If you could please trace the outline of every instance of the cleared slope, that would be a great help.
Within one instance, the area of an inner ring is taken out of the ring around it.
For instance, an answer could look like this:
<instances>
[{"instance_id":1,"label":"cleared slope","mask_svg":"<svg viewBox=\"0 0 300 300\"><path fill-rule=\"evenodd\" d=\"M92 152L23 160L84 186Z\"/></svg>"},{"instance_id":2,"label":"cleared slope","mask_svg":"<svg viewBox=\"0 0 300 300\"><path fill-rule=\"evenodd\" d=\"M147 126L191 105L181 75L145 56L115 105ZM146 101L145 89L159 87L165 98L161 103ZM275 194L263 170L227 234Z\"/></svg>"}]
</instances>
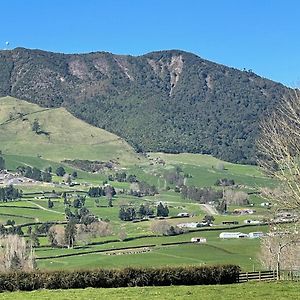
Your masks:
<instances>
[{"instance_id":1,"label":"cleared slope","mask_svg":"<svg viewBox=\"0 0 300 300\"><path fill-rule=\"evenodd\" d=\"M63 108L49 109L41 108L40 106L10 97L0 98L0 150L6 154L14 154L28 156L40 156L46 159L57 161L61 161L65 159L83 159L107 161L114 160L119 162L124 165L140 163L141 159L127 143L121 138L113 134L99 128L94 127L76 118ZM35 120L37 120L43 133L38 134L32 130L32 126Z\"/></svg>"}]
</instances>

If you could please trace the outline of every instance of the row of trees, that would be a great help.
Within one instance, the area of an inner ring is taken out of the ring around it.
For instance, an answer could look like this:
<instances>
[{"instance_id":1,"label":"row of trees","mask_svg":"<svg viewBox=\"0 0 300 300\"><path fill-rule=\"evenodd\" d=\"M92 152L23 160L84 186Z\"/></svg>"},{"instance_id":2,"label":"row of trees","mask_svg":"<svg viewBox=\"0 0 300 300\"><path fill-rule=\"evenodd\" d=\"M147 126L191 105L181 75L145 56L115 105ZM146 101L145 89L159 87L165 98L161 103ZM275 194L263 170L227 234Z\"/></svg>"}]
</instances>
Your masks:
<instances>
[{"instance_id":1,"label":"row of trees","mask_svg":"<svg viewBox=\"0 0 300 300\"><path fill-rule=\"evenodd\" d=\"M101 237L111 235L112 231L109 223L102 221L95 221L88 224L76 224L75 220L70 220L65 226L55 225L51 226L48 232L48 239L50 243L51 247L66 247L70 248L74 247L76 242L81 242L85 244L88 244L92 238Z\"/></svg>"},{"instance_id":2,"label":"row of trees","mask_svg":"<svg viewBox=\"0 0 300 300\"><path fill-rule=\"evenodd\" d=\"M155 185L151 185L146 182L141 181L141 182L132 183L130 187L129 194L130 195L138 197L149 196L153 196L156 194L158 194L158 190Z\"/></svg>"},{"instance_id":3,"label":"row of trees","mask_svg":"<svg viewBox=\"0 0 300 300\"><path fill-rule=\"evenodd\" d=\"M106 196L111 198L112 197L116 195L116 192L114 187L110 185L106 185L105 187L90 187L88 191L88 196L93 197L97 197Z\"/></svg>"},{"instance_id":4,"label":"row of trees","mask_svg":"<svg viewBox=\"0 0 300 300\"><path fill-rule=\"evenodd\" d=\"M154 214L154 210L150 207L147 205L141 204L138 210L137 210L133 207L128 207L122 206L120 209L119 214L119 218L124 221L131 221L137 218L142 218L152 216L153 218ZM159 217L168 217L169 213L169 210L166 204L165 207L161 202L157 205L156 210L156 216Z\"/></svg>"},{"instance_id":5,"label":"row of trees","mask_svg":"<svg viewBox=\"0 0 300 300\"><path fill-rule=\"evenodd\" d=\"M205 203L215 201L217 201L223 197L223 192L219 190L214 190L211 188L200 188L192 186L188 186L184 185L185 186L182 186L180 191L182 199L187 199L197 201L201 203Z\"/></svg>"},{"instance_id":6,"label":"row of trees","mask_svg":"<svg viewBox=\"0 0 300 300\"><path fill-rule=\"evenodd\" d=\"M48 171L42 171L39 169L35 167L31 168L30 166L18 166L16 170L18 174L22 175L23 176L37 181L50 182L52 181L52 176L50 172Z\"/></svg>"},{"instance_id":7,"label":"row of trees","mask_svg":"<svg viewBox=\"0 0 300 300\"><path fill-rule=\"evenodd\" d=\"M17 189L12 186L14 185L9 185L9 186L1 188L0 189L0 201L1 201L5 202L14 200L18 199L22 197L22 190Z\"/></svg>"},{"instance_id":8,"label":"row of trees","mask_svg":"<svg viewBox=\"0 0 300 300\"><path fill-rule=\"evenodd\" d=\"M129 175L124 172L118 173L117 171L117 173L113 175L109 175L108 178L109 181L127 182L131 183L136 182L138 182L136 175L129 174Z\"/></svg>"}]
</instances>

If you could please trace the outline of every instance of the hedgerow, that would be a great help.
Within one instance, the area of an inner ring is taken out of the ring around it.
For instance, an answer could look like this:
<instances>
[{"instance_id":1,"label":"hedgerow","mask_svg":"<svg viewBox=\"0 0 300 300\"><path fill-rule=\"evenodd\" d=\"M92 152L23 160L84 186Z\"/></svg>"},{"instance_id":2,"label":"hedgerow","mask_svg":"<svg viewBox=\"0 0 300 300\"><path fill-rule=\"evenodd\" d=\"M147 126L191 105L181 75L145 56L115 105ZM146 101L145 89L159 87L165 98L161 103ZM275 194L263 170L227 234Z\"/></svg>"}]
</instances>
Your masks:
<instances>
[{"instance_id":1,"label":"hedgerow","mask_svg":"<svg viewBox=\"0 0 300 300\"><path fill-rule=\"evenodd\" d=\"M0 290L3 291L28 290L26 291L41 289L64 289L85 288L89 287L98 288L128 287L133 286L158 286L181 285L229 284L237 283L240 267L233 265L220 265L218 266L198 266L176 267L148 268L136 268L112 269L104 269L72 271L22 272L0 273Z\"/></svg>"}]
</instances>

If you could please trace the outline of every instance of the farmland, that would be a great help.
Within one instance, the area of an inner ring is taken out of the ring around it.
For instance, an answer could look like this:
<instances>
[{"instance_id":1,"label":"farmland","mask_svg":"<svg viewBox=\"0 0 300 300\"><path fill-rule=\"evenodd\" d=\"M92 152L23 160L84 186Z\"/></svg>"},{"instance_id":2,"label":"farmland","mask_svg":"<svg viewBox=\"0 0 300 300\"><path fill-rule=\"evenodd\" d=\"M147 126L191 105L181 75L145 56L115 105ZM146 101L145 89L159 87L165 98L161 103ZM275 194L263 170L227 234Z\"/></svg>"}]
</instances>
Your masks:
<instances>
[{"instance_id":1,"label":"farmland","mask_svg":"<svg viewBox=\"0 0 300 300\"><path fill-rule=\"evenodd\" d=\"M91 238L87 241L78 240L72 250L62 247L52 247L46 234L39 234L39 245L34 249L39 269L83 269L95 267L111 267L210 264L231 263L240 265L243 270L257 270L261 268L258 258L259 240L255 239L220 240L219 233L229 230L247 233L253 231L268 231L267 226L259 225L242 228L222 225L222 221L234 221L243 226L246 219L263 220L268 212L267 208L260 206L264 200L259 193L261 188L274 186L274 182L265 177L256 166L240 165L225 162L207 155L193 154L170 154L158 153L138 154L124 141L108 132L91 126L73 117L63 109L42 109L36 105L8 97L1 99L0 121L1 149L6 166L14 175L18 166L35 167L41 170L51 167L52 183L34 181L27 184L20 183L14 186L23 191L23 197L19 200L0 203L0 223L5 224L13 219L15 226L22 226L22 230L28 240L28 231L47 222L59 222L62 229L66 222L66 203L62 193L67 194L70 208L75 213L76 209L71 205L78 195L85 198L84 206L98 218L107 222L110 230L109 234ZM228 213L214 215L214 223L212 227L188 229L178 235L164 235L153 232L152 227L155 222L165 222L174 227L185 222L200 222L209 212L199 201L182 197L180 191L176 189L176 183L168 178L175 175L183 180L186 187L208 188L215 192L230 189L216 186L216 181L225 178L234 180L234 190L246 193L249 204L245 205L232 204L228 206ZM159 201L168 206L169 216L160 220L155 218L132 221L119 220L120 207L131 207L138 210L141 205L146 205L155 211ZM113 178L120 172L135 176L137 180L156 187L158 193L138 197L129 193L135 184L127 181L119 181ZM113 168L104 168L96 172L87 171L65 162L66 159L71 160L78 159L92 161L113 162ZM95 186L102 186L109 183L116 191L109 206L107 196L92 197L87 195L88 190ZM59 167L63 167L68 175L77 172L76 185L67 185L64 177L56 175L55 170ZM33 133L31 125L37 118L43 131L49 132L50 136ZM191 237L200 236L207 239L207 243L202 245L190 243ZM256 212L251 215L233 213L236 208L252 209ZM189 213L188 217L177 218L178 213ZM51 194L55 195L51 199L53 206L49 207L48 201ZM125 238L120 239L120 230L126 234Z\"/></svg>"}]
</instances>

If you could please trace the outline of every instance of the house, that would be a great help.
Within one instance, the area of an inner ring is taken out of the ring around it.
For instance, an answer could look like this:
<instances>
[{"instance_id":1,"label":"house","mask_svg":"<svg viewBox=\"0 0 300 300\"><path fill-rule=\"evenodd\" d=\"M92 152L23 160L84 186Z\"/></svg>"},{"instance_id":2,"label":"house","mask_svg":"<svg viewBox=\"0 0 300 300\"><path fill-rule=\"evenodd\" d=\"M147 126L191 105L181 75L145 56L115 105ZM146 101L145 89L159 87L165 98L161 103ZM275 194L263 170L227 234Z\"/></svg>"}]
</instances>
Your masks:
<instances>
[{"instance_id":1,"label":"house","mask_svg":"<svg viewBox=\"0 0 300 300\"><path fill-rule=\"evenodd\" d=\"M197 228L199 223L193 222L189 223L183 223L177 224L177 227L182 228Z\"/></svg>"},{"instance_id":2,"label":"house","mask_svg":"<svg viewBox=\"0 0 300 300\"><path fill-rule=\"evenodd\" d=\"M186 212L181 212L183 213L179 213L178 212L177 217L190 217L190 214Z\"/></svg>"},{"instance_id":3,"label":"house","mask_svg":"<svg viewBox=\"0 0 300 300\"><path fill-rule=\"evenodd\" d=\"M258 220L254 220L248 219L243 221L245 222L243 223L248 224L258 224L262 223L262 222Z\"/></svg>"},{"instance_id":4,"label":"house","mask_svg":"<svg viewBox=\"0 0 300 300\"><path fill-rule=\"evenodd\" d=\"M220 232L219 238L224 239L240 238L244 238L248 237L248 235L240 232L222 232L221 234Z\"/></svg>"},{"instance_id":5,"label":"house","mask_svg":"<svg viewBox=\"0 0 300 300\"><path fill-rule=\"evenodd\" d=\"M267 207L271 206L271 203L267 202L262 202L260 205L263 207Z\"/></svg>"},{"instance_id":6,"label":"house","mask_svg":"<svg viewBox=\"0 0 300 300\"><path fill-rule=\"evenodd\" d=\"M191 237L191 242L194 243L206 243L207 241L207 239L202 237L193 237L192 239Z\"/></svg>"},{"instance_id":7,"label":"house","mask_svg":"<svg viewBox=\"0 0 300 300\"><path fill-rule=\"evenodd\" d=\"M249 238L253 239L254 238L259 238L264 236L264 233L262 232L251 232L248 234Z\"/></svg>"},{"instance_id":8,"label":"house","mask_svg":"<svg viewBox=\"0 0 300 300\"><path fill-rule=\"evenodd\" d=\"M212 224L207 222L201 222L197 224L197 227L203 227L212 226Z\"/></svg>"},{"instance_id":9,"label":"house","mask_svg":"<svg viewBox=\"0 0 300 300\"><path fill-rule=\"evenodd\" d=\"M234 212L236 214L244 215L245 214L251 214L255 213L255 210L251 209L246 209L248 208L244 209L245 208L241 209L234 209L233 213Z\"/></svg>"},{"instance_id":10,"label":"house","mask_svg":"<svg viewBox=\"0 0 300 300\"><path fill-rule=\"evenodd\" d=\"M222 224L225 225L236 225L240 223L237 221L222 221Z\"/></svg>"}]
</instances>

